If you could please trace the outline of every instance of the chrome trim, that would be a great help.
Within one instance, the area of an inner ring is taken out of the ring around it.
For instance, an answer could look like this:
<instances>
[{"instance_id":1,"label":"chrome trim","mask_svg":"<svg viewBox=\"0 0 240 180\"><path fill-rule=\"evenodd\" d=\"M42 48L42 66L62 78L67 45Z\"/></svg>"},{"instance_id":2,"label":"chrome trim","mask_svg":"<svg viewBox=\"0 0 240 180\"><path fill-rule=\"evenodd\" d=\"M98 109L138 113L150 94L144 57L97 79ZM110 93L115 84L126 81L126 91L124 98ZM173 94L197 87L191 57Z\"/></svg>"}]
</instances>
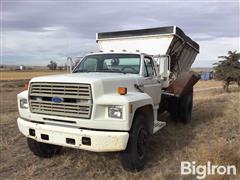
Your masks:
<instances>
[{"instance_id":1,"label":"chrome trim","mask_svg":"<svg viewBox=\"0 0 240 180\"><path fill-rule=\"evenodd\" d=\"M34 82L30 84L29 97L30 110L34 113L51 115L68 117L79 118L83 118L90 119L91 115L92 107L92 99L91 88L90 84L65 83L56 83ZM59 97L64 99L64 101L59 103L57 102L53 102L52 99L54 97Z\"/></svg>"}]
</instances>

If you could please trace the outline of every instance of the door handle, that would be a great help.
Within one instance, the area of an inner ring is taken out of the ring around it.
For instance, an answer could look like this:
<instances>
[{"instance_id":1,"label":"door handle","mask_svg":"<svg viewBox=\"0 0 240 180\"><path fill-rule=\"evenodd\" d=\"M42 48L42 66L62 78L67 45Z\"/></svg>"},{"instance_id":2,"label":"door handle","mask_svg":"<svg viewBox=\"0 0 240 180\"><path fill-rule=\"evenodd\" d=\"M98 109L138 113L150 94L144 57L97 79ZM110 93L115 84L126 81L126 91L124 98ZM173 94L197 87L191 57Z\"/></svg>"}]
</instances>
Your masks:
<instances>
[{"instance_id":1,"label":"door handle","mask_svg":"<svg viewBox=\"0 0 240 180\"><path fill-rule=\"evenodd\" d=\"M140 91L140 92L144 92L143 89L140 89L144 87L144 85L142 84L134 84L134 87Z\"/></svg>"}]
</instances>

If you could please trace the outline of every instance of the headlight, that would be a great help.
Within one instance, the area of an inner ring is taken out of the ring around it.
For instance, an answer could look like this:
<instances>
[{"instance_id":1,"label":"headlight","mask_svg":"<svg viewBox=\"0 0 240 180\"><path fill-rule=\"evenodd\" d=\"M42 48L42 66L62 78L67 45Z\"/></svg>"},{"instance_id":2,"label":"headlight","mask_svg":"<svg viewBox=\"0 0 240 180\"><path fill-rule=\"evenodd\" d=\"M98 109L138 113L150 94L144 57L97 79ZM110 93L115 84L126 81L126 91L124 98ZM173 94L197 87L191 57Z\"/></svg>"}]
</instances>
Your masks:
<instances>
[{"instance_id":1,"label":"headlight","mask_svg":"<svg viewBox=\"0 0 240 180\"><path fill-rule=\"evenodd\" d=\"M25 109L29 108L28 107L28 104L27 99L23 98L21 98L20 101L20 108Z\"/></svg>"},{"instance_id":2,"label":"headlight","mask_svg":"<svg viewBox=\"0 0 240 180\"><path fill-rule=\"evenodd\" d=\"M123 115L122 110L122 106L109 106L108 109L108 116L112 118L120 118L118 119L122 118L122 113Z\"/></svg>"}]
</instances>

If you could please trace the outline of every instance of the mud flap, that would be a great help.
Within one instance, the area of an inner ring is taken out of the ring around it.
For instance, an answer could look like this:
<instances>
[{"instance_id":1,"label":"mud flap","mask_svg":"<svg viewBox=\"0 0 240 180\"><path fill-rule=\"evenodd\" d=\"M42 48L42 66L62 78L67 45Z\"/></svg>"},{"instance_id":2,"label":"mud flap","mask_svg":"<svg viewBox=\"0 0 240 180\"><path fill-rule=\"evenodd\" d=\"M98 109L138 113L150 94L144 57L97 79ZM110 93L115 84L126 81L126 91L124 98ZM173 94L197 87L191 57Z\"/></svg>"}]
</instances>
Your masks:
<instances>
[{"instance_id":1,"label":"mud flap","mask_svg":"<svg viewBox=\"0 0 240 180\"><path fill-rule=\"evenodd\" d=\"M193 91L193 86L199 81L200 77L199 75L192 72L182 72L177 79L173 81L169 87L166 90L167 93L170 93L176 96L176 97L180 97L181 96L189 93Z\"/></svg>"}]
</instances>

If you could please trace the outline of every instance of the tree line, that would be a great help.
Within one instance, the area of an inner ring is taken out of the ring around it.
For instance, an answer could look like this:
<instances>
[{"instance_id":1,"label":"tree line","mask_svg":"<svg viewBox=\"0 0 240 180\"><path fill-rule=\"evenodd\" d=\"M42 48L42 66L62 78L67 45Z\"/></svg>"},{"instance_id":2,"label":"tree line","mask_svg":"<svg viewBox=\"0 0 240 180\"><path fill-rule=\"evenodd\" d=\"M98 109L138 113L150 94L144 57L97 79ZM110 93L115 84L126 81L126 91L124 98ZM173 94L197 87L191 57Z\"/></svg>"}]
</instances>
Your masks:
<instances>
[{"instance_id":1,"label":"tree line","mask_svg":"<svg viewBox=\"0 0 240 180\"><path fill-rule=\"evenodd\" d=\"M224 90L228 92L229 90L229 85L232 83L237 83L238 87L240 87L240 53L236 51L228 51L228 54L225 56L221 56L217 57L221 60L219 62L212 64L215 66L214 69L214 78L218 80L223 81L223 86Z\"/></svg>"},{"instance_id":2,"label":"tree line","mask_svg":"<svg viewBox=\"0 0 240 180\"><path fill-rule=\"evenodd\" d=\"M59 65L54 61L51 60L47 66L49 69L50 70L67 70L68 65L67 64L66 62L64 65ZM79 62L79 60L75 60L72 65L72 67L75 67Z\"/></svg>"}]
</instances>

